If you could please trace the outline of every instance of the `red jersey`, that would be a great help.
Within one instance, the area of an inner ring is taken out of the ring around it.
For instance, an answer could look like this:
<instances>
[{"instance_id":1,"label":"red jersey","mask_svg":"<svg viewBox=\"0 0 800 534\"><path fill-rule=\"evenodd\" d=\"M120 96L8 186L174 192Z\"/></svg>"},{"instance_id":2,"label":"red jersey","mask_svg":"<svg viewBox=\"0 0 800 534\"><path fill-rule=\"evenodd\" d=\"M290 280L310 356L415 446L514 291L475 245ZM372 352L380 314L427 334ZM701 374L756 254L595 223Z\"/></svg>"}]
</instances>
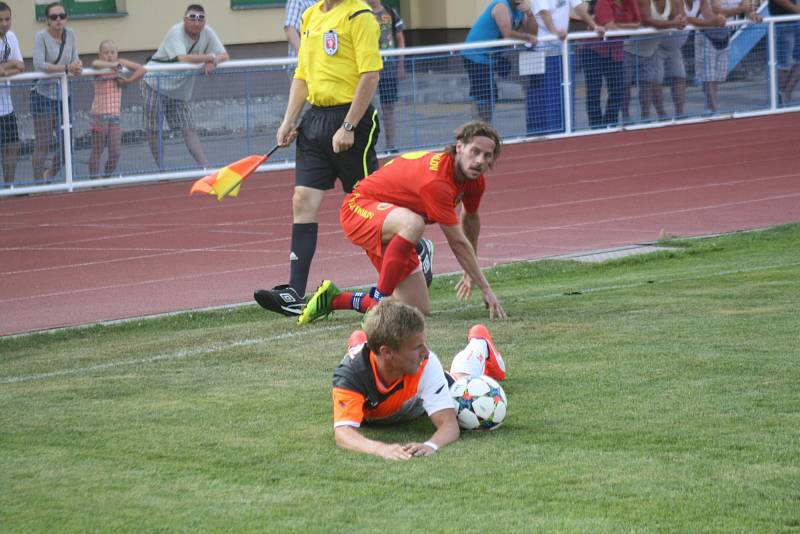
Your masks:
<instances>
[{"instance_id":1,"label":"red jersey","mask_svg":"<svg viewBox=\"0 0 800 534\"><path fill-rule=\"evenodd\" d=\"M363 198L389 203L409 209L422 216L428 224L437 223L450 226L458 224L456 208L462 201L467 212L473 213L478 211L480 201L485 189L485 177L481 176L475 180L466 180L462 185L456 182L454 172L454 160L448 152L414 152L402 155L386 163L383 167L359 182L354 191Z\"/></svg>"}]
</instances>

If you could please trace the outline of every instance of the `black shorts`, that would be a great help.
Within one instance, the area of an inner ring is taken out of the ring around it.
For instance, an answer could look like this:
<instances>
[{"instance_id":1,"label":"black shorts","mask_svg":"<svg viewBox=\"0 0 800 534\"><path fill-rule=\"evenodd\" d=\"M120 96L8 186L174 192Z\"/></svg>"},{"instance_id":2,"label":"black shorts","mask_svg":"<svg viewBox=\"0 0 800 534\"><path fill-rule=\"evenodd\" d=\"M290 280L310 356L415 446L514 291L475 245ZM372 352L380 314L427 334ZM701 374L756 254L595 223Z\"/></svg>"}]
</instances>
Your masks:
<instances>
[{"instance_id":1,"label":"black shorts","mask_svg":"<svg viewBox=\"0 0 800 534\"><path fill-rule=\"evenodd\" d=\"M469 78L470 86L469 96L478 104L494 104L497 100L497 86L488 64L481 64L464 57L464 65Z\"/></svg>"},{"instance_id":2,"label":"black shorts","mask_svg":"<svg viewBox=\"0 0 800 534\"><path fill-rule=\"evenodd\" d=\"M339 105L341 106L323 107L311 106L305 113L298 128L298 135L296 145L296 162L295 185L308 187L320 190L332 189L337 178L341 181L344 192L351 192L357 182L376 170L378 166L375 145L380 130L376 110L370 105L355 129L354 145L344 153L334 154L332 146L332 138L343 123L351 104Z\"/></svg>"},{"instance_id":3,"label":"black shorts","mask_svg":"<svg viewBox=\"0 0 800 534\"><path fill-rule=\"evenodd\" d=\"M19 141L19 138L17 122L15 114L11 113L0 117L0 146L3 146L8 143L13 143Z\"/></svg>"}]
</instances>

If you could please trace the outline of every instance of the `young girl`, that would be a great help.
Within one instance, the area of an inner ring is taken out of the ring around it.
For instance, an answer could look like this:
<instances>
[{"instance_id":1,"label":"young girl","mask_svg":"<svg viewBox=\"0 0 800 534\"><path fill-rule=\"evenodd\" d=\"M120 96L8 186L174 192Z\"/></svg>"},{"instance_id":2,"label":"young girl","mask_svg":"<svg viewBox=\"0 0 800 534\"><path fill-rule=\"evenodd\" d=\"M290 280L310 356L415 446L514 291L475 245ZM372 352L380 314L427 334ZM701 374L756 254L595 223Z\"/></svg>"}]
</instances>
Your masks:
<instances>
[{"instance_id":1,"label":"young girl","mask_svg":"<svg viewBox=\"0 0 800 534\"><path fill-rule=\"evenodd\" d=\"M117 48L112 40L103 40L99 48L99 57L91 64L94 69L114 69L115 73L99 74L94 84L94 100L91 108L92 124L92 148L89 163L89 173L91 178L98 177L101 157L107 146L108 154L103 174L106 178L115 171L120 156L122 132L120 122L122 87L140 79L146 72L143 66L137 63L119 58ZM130 76L124 76L131 72Z\"/></svg>"}]
</instances>

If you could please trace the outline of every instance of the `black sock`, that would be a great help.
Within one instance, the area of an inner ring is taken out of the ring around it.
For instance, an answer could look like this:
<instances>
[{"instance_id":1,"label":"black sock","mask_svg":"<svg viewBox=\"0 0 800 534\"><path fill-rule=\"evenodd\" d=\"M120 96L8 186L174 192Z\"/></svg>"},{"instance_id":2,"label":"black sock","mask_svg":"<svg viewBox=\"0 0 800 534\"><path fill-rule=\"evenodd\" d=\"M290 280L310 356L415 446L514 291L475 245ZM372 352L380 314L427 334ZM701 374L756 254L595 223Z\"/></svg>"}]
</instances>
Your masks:
<instances>
[{"instance_id":1,"label":"black sock","mask_svg":"<svg viewBox=\"0 0 800 534\"><path fill-rule=\"evenodd\" d=\"M291 248L290 263L290 278L289 285L296 290L301 297L305 295L311 263L315 252L317 241L318 227L317 223L297 223L292 226Z\"/></svg>"}]
</instances>

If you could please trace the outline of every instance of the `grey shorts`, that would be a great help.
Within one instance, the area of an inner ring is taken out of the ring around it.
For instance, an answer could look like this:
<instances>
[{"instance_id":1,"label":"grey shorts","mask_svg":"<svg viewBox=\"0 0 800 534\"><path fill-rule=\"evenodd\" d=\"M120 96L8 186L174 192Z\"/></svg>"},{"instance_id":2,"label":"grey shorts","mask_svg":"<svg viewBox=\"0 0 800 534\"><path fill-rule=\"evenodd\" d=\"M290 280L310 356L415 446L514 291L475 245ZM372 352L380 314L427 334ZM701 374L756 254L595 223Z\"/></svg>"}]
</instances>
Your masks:
<instances>
[{"instance_id":1,"label":"grey shorts","mask_svg":"<svg viewBox=\"0 0 800 534\"><path fill-rule=\"evenodd\" d=\"M661 58L657 50L653 55L649 57L638 56L626 51L624 57L625 85L638 84L639 82L656 83L660 83L663 79L663 68L661 65Z\"/></svg>"},{"instance_id":2,"label":"grey shorts","mask_svg":"<svg viewBox=\"0 0 800 534\"><path fill-rule=\"evenodd\" d=\"M142 95L144 99L143 112L144 110L143 125L145 130L155 131L160 129L162 122L162 117L166 119L169 128L173 130L194 129L194 124L192 114L187 102L182 100L171 98L163 93L155 92L148 84L143 82L142 85Z\"/></svg>"},{"instance_id":3,"label":"grey shorts","mask_svg":"<svg viewBox=\"0 0 800 534\"><path fill-rule=\"evenodd\" d=\"M657 68L661 70L658 83L663 82L664 78L686 78L686 73L683 55L680 46L676 46L678 42L659 45L657 52L661 59ZM683 37L682 41L685 42L686 37Z\"/></svg>"}]
</instances>

